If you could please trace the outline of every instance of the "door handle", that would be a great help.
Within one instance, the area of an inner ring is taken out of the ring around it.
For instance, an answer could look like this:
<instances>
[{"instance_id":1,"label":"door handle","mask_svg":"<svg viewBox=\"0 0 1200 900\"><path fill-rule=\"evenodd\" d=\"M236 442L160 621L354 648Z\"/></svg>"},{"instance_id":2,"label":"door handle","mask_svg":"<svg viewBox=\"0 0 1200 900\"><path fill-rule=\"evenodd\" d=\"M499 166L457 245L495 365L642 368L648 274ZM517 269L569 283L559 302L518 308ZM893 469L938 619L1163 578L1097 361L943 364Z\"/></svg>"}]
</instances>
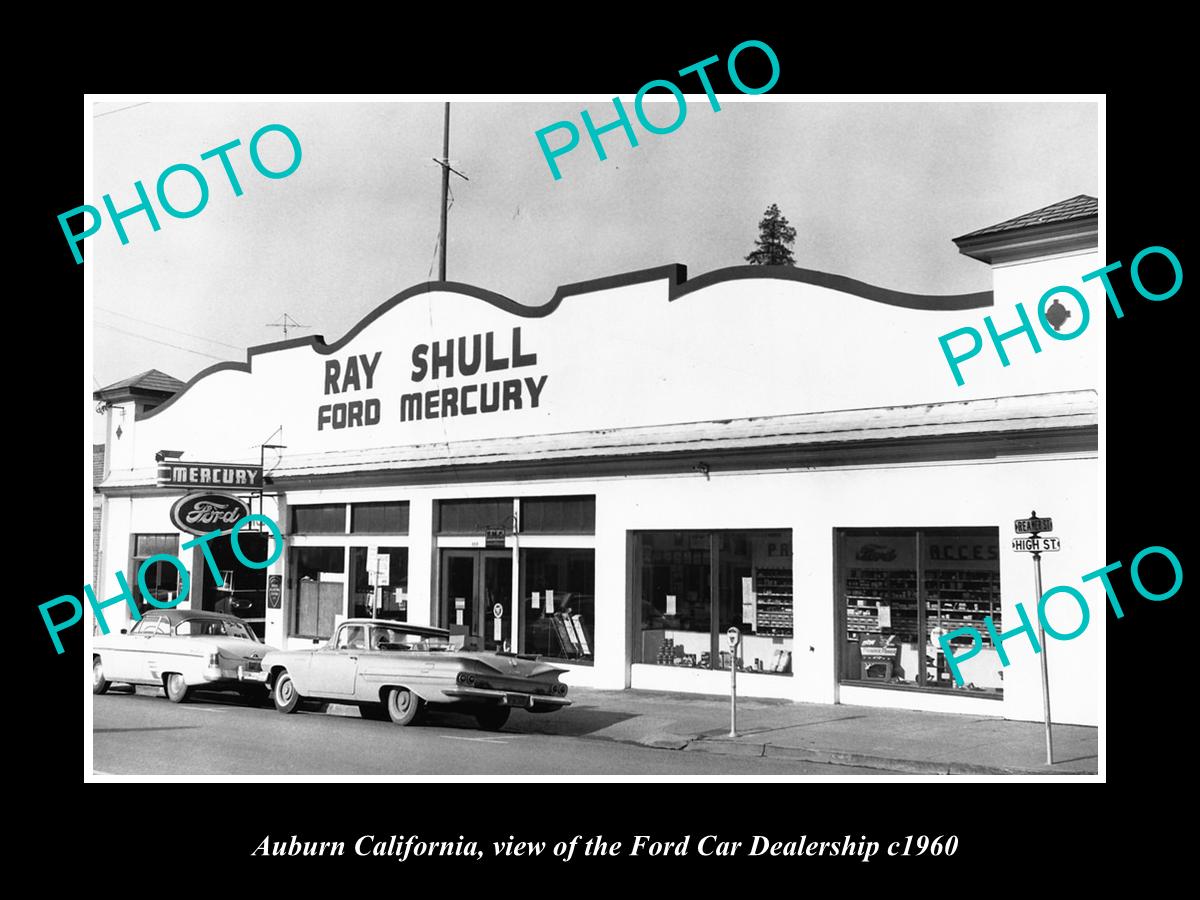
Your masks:
<instances>
[{"instance_id":1,"label":"door handle","mask_svg":"<svg viewBox=\"0 0 1200 900\"><path fill-rule=\"evenodd\" d=\"M359 658L358 657L354 655L349 655L351 656L346 657L351 660L356 660Z\"/></svg>"}]
</instances>

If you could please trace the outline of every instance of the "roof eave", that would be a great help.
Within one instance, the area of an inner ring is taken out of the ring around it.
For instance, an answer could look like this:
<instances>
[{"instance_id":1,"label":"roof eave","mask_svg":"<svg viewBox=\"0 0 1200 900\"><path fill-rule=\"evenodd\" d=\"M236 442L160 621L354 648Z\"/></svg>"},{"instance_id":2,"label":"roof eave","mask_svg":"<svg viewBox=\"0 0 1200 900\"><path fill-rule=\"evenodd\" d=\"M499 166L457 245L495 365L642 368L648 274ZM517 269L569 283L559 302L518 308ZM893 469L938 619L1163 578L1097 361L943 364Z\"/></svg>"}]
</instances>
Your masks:
<instances>
[{"instance_id":1,"label":"roof eave","mask_svg":"<svg viewBox=\"0 0 1200 900\"><path fill-rule=\"evenodd\" d=\"M132 388L127 387L97 390L93 392L93 399L110 403L118 403L133 400L157 400L164 401L173 396L178 391L173 391L142 388Z\"/></svg>"},{"instance_id":2,"label":"roof eave","mask_svg":"<svg viewBox=\"0 0 1200 900\"><path fill-rule=\"evenodd\" d=\"M960 253L990 265L994 265L1029 259L1045 257L1098 247L1098 215L1073 220L1043 224L978 235L968 235L953 239Z\"/></svg>"}]
</instances>

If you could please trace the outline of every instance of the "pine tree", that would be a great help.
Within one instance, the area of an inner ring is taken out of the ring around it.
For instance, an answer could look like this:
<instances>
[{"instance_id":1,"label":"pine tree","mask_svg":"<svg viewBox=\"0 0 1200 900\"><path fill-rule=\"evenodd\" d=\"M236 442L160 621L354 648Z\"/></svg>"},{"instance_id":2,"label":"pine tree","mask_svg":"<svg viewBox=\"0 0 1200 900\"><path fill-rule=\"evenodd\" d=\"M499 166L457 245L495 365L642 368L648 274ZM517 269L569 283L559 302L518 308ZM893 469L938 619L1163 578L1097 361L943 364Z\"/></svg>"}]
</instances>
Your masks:
<instances>
[{"instance_id":1,"label":"pine tree","mask_svg":"<svg viewBox=\"0 0 1200 900\"><path fill-rule=\"evenodd\" d=\"M759 237L755 242L757 248L745 258L751 265L774 265L795 266L795 262L791 249L796 237L796 230L790 227L787 218L782 216L776 204L772 204L765 212L765 216L759 223Z\"/></svg>"}]
</instances>

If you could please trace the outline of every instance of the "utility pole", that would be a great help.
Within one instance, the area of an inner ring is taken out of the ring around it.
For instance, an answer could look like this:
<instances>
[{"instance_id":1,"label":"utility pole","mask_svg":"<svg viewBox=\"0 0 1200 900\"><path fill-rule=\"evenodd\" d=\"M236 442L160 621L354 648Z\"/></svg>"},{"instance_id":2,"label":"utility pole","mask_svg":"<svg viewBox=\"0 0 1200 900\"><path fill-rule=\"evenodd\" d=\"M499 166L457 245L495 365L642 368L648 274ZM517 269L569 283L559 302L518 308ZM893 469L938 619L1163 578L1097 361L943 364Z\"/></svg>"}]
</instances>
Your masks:
<instances>
[{"instance_id":1,"label":"utility pole","mask_svg":"<svg viewBox=\"0 0 1200 900\"><path fill-rule=\"evenodd\" d=\"M446 262L447 246L447 226L449 183L449 176L451 171L465 180L470 180L466 176L449 166L450 103L446 101L444 108L443 156L440 160L434 159L442 168L441 211L441 218L439 244L440 251L439 258L439 281L445 282L447 278L447 266Z\"/></svg>"},{"instance_id":2,"label":"utility pole","mask_svg":"<svg viewBox=\"0 0 1200 900\"><path fill-rule=\"evenodd\" d=\"M441 205L439 280L445 282L447 278L447 266L446 259L448 199L450 166L449 168L449 153L450 105L447 101L444 108L444 128L442 176Z\"/></svg>"}]
</instances>

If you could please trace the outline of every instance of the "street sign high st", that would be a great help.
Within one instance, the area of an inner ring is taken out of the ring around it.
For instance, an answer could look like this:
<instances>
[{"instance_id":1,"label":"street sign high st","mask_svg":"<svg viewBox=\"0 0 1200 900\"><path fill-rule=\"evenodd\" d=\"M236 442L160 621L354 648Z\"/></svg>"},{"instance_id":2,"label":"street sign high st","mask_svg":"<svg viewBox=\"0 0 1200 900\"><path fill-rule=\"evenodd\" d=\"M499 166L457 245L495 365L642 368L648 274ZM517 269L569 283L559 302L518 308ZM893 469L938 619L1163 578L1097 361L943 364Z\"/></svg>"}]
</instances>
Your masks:
<instances>
[{"instance_id":1,"label":"street sign high st","mask_svg":"<svg viewBox=\"0 0 1200 900\"><path fill-rule=\"evenodd\" d=\"M1014 538L1012 542L1013 551L1034 553L1049 552L1056 552L1061 550L1061 541L1058 537L1040 536Z\"/></svg>"}]
</instances>

